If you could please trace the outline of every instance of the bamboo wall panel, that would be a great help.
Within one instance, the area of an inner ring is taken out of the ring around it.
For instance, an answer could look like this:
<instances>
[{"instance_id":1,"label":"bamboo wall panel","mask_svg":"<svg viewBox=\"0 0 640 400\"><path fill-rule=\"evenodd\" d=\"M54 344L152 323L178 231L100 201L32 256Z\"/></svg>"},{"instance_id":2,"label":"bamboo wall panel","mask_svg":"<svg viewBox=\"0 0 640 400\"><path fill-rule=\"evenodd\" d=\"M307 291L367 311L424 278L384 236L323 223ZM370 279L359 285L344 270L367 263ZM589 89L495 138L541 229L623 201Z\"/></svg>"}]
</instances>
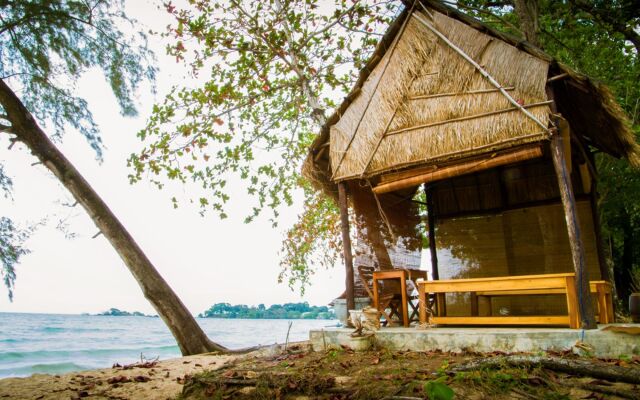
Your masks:
<instances>
[{"instance_id":1,"label":"bamboo wall panel","mask_svg":"<svg viewBox=\"0 0 640 400\"><path fill-rule=\"evenodd\" d=\"M363 185L359 182L349 182L352 205L355 216L355 229L356 233L354 266L364 265L380 269L402 268L419 269L421 263L422 233L421 220L416 203L410 201L412 196L410 191L404 199L390 194L378 196L379 207L370 186Z\"/></svg>"},{"instance_id":2,"label":"bamboo wall panel","mask_svg":"<svg viewBox=\"0 0 640 400\"><path fill-rule=\"evenodd\" d=\"M563 209L560 204L555 204L514 210L490 216L444 219L436 223L436 241L440 275L440 279L449 279L515 275L543 274L573 272L572 261ZM563 312L566 302L561 296L497 297L493 299L493 313L507 315L511 314L524 315L549 315ZM589 280L601 280L599 269L595 235L589 201L579 201L577 204L581 230L583 235L586 255L586 263ZM469 315L470 311L469 295L447 295L447 315Z\"/></svg>"},{"instance_id":3,"label":"bamboo wall panel","mask_svg":"<svg viewBox=\"0 0 640 400\"><path fill-rule=\"evenodd\" d=\"M543 158L538 160L514 165L505 166L487 171L483 171L470 175L457 177L431 185L434 195L435 210L437 215L451 216L462 213L480 212L484 210L493 210L513 207L543 201L559 199L559 192L557 178L550 160ZM585 194L580 176L579 169L575 169L572 174L572 179L575 195Z\"/></svg>"}]
</instances>

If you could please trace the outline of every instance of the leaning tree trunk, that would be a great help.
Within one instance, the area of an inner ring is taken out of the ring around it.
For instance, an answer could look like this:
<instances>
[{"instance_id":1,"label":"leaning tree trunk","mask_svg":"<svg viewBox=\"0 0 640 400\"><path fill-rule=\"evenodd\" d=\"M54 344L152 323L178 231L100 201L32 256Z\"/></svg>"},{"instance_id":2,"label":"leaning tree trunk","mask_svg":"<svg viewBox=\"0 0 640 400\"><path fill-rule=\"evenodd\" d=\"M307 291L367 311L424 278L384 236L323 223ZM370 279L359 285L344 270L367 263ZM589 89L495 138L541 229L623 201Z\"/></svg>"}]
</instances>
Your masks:
<instances>
[{"instance_id":1,"label":"leaning tree trunk","mask_svg":"<svg viewBox=\"0 0 640 400\"><path fill-rule=\"evenodd\" d=\"M6 83L0 79L0 102L6 113L6 118L11 124L10 132L16 136L15 140L24 143L31 151L60 181L84 208L102 233L116 250L131 272L149 301L169 328L176 340L183 355L198 354L213 351L228 351L228 349L209 340L188 310L159 273L128 232L104 202L77 170L55 146L49 139L20 100Z\"/></svg>"}]
</instances>

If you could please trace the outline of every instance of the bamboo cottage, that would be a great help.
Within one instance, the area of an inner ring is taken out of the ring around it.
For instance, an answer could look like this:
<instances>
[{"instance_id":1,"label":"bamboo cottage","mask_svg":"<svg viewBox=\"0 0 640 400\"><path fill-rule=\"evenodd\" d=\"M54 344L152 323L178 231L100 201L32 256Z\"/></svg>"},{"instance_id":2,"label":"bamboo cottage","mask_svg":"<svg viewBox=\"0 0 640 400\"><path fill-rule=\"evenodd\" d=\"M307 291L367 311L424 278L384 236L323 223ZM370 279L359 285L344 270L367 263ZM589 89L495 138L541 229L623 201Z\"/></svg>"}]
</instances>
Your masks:
<instances>
[{"instance_id":1,"label":"bamboo cottage","mask_svg":"<svg viewBox=\"0 0 640 400\"><path fill-rule=\"evenodd\" d=\"M432 0L422 0L407 7L385 34L354 88L317 137L304 164L303 174L329 195L338 198L342 216L348 307L353 308L353 295L361 295L362 287L354 277L353 264L370 266L377 269L420 268L423 238L428 237L432 280L549 274L575 272L575 287L565 291L579 300L579 316L583 327L594 328L594 310L589 298L589 281L610 280L601 243L596 203L596 171L593 154L596 150L627 159L635 166L640 166L640 149L621 109L607 88L567 67L529 43L497 31L452 8ZM481 312L497 315L553 315L568 307L556 294L530 296L499 296ZM446 295L447 315L471 315L473 306L469 293L450 293ZM352 250L349 235L348 206L353 210L356 240ZM419 208L427 207L428 221L422 221Z\"/></svg>"}]
</instances>

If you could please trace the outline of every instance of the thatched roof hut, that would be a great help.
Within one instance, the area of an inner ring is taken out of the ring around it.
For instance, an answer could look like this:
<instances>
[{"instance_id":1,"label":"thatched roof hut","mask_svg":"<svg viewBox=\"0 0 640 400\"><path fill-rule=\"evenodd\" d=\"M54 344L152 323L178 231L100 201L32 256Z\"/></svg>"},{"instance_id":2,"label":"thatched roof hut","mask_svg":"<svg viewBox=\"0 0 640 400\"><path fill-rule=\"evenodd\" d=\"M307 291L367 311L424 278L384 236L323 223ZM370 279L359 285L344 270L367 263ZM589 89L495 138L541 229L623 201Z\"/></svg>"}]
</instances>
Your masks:
<instances>
[{"instance_id":1,"label":"thatched roof hut","mask_svg":"<svg viewBox=\"0 0 640 400\"><path fill-rule=\"evenodd\" d=\"M575 272L580 302L580 317L587 328L595 325L589 299L589 281L609 278L600 237L594 188L596 176L592 148L627 160L640 167L640 149L627 119L608 88L561 64L529 43L497 31L456 10L434 0L407 1L407 8L389 28L351 93L329 119L314 142L303 167L303 174L326 193L339 199L347 273L347 301L353 297L353 269L349 235L348 204L353 208L356 222L355 264L380 268L420 268L424 231L419 206L426 206L430 264L433 279L524 275ZM536 315L563 305L552 301L519 299L502 301L503 308ZM460 296L451 309L464 310L468 303ZM421 189L424 197L416 198Z\"/></svg>"},{"instance_id":2,"label":"thatched roof hut","mask_svg":"<svg viewBox=\"0 0 640 400\"><path fill-rule=\"evenodd\" d=\"M428 230L432 279L576 272L581 321L593 328L593 313L589 305L589 280L608 279L596 208L594 149L629 160L634 166L640 166L640 150L626 117L608 88L560 63L527 42L495 30L453 8L434 0L405 1L406 8L389 28L350 94L322 128L303 165L303 174L326 193L340 201L347 273L347 300L353 305L353 265L349 236L348 206L354 210L356 231L355 264L380 268L420 268L423 237ZM504 308L537 314L558 307L557 301L502 301ZM427 206L428 222L425 228L418 208ZM469 304L459 297L456 304L461 311ZM422 189L423 197L415 198Z\"/></svg>"},{"instance_id":3,"label":"thatched roof hut","mask_svg":"<svg viewBox=\"0 0 640 400\"><path fill-rule=\"evenodd\" d=\"M419 166L440 165L460 159L498 151L548 139L549 102L545 89L548 80L553 80L556 107L585 143L616 157L626 157L633 165L640 166L640 146L636 143L627 118L609 90L604 86L558 62L539 49L520 39L500 32L452 8L434 0L422 0L411 14L409 6L388 29L352 91L329 119L312 145L303 169L304 174L319 186L334 192L334 182L355 179L374 179L386 173ZM439 33L481 66L522 107L512 104L505 95L449 44L445 43ZM419 20L426 21L438 30L431 30Z\"/></svg>"}]
</instances>

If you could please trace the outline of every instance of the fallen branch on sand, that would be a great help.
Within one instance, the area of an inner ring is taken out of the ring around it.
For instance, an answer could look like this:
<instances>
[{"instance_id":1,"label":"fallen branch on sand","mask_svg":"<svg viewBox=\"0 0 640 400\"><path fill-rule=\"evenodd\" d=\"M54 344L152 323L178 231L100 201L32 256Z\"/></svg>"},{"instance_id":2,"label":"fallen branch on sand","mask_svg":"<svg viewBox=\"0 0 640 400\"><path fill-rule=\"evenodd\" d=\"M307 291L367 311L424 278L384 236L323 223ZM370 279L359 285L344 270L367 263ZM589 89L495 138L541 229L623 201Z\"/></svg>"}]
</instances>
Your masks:
<instances>
[{"instance_id":1,"label":"fallen branch on sand","mask_svg":"<svg viewBox=\"0 0 640 400\"><path fill-rule=\"evenodd\" d=\"M579 384L569 384L565 382L565 384L585 390L599 393L612 396L616 396L621 398L630 399L637 399L638 397L637 392L609 386L604 386L596 384L589 383Z\"/></svg>"},{"instance_id":2,"label":"fallen branch on sand","mask_svg":"<svg viewBox=\"0 0 640 400\"><path fill-rule=\"evenodd\" d=\"M453 372L463 372L489 368L497 368L507 366L532 368L539 366L551 370L571 374L587 376L610 381L636 384L640 384L640 369L636 368L628 368L589 361L554 357L532 356L514 355L510 356L498 357L473 361L458 367L451 370Z\"/></svg>"}]
</instances>

